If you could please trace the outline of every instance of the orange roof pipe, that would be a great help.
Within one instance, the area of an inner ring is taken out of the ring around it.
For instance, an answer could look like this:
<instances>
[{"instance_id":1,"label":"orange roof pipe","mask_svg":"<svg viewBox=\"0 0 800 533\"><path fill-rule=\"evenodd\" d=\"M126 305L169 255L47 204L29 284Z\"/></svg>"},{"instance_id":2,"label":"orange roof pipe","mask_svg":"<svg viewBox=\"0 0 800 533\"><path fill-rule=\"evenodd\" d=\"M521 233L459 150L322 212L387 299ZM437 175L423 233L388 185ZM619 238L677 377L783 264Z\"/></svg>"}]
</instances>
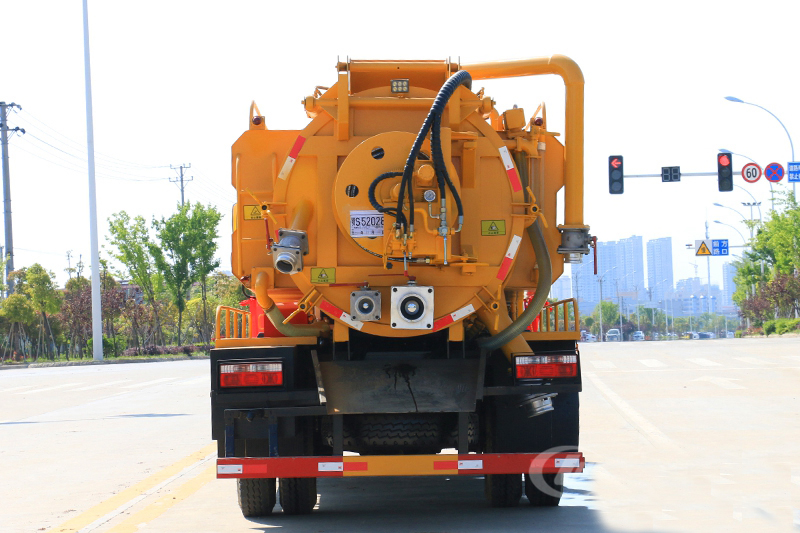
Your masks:
<instances>
[{"instance_id":1,"label":"orange roof pipe","mask_svg":"<svg viewBox=\"0 0 800 533\"><path fill-rule=\"evenodd\" d=\"M562 78L566 87L565 147L565 226L584 227L583 218L584 122L584 79L581 70L573 60L563 55L554 55L549 57L510 61L480 63L462 66L463 70L468 71L474 80L518 77L547 74L555 74Z\"/></svg>"}]
</instances>

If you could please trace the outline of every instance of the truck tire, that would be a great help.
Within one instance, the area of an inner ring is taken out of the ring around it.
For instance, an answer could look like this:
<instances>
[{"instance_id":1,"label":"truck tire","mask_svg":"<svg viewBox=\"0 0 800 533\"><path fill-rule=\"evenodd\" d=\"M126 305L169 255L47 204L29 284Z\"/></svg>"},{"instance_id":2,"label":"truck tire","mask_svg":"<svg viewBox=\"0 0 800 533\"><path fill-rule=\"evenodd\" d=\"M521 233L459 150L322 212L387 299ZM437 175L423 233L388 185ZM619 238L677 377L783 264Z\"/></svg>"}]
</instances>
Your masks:
<instances>
[{"instance_id":1,"label":"truck tire","mask_svg":"<svg viewBox=\"0 0 800 533\"><path fill-rule=\"evenodd\" d=\"M283 478L279 480L280 494L280 502L284 513L293 515L310 514L316 504L317 500L316 478Z\"/></svg>"},{"instance_id":2,"label":"truck tire","mask_svg":"<svg viewBox=\"0 0 800 533\"><path fill-rule=\"evenodd\" d=\"M485 493L491 507L514 507L518 505L522 495L522 487L521 476L518 474L487 474L485 477Z\"/></svg>"},{"instance_id":3,"label":"truck tire","mask_svg":"<svg viewBox=\"0 0 800 533\"><path fill-rule=\"evenodd\" d=\"M537 483L541 484L543 480L546 485L546 490L542 490L531 481L529 474L525 474L525 493L531 505L539 507L551 507L558 506L563 492L563 474L542 474Z\"/></svg>"},{"instance_id":4,"label":"truck tire","mask_svg":"<svg viewBox=\"0 0 800 533\"><path fill-rule=\"evenodd\" d=\"M417 418L411 418L395 415L365 415L360 421L358 436L363 448L373 453L394 453L400 447L404 448L406 453L438 453L442 447L442 433L440 421L436 416L424 416Z\"/></svg>"},{"instance_id":5,"label":"truck tire","mask_svg":"<svg viewBox=\"0 0 800 533\"><path fill-rule=\"evenodd\" d=\"M273 478L269 479L237 479L237 484L238 500L241 511L245 517L258 517L270 515L276 503L276 480Z\"/></svg>"}]
</instances>

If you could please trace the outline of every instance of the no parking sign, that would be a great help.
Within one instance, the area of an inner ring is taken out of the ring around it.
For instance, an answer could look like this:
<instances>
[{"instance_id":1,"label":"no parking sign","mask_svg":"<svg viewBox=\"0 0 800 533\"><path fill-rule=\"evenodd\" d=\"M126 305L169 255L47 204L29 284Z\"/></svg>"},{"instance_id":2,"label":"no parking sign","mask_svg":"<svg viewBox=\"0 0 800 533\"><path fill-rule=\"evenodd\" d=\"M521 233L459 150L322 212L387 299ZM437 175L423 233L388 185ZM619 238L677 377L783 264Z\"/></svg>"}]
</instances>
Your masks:
<instances>
[{"instance_id":1,"label":"no parking sign","mask_svg":"<svg viewBox=\"0 0 800 533\"><path fill-rule=\"evenodd\" d=\"M769 181L775 183L780 182L784 176L784 170L783 166L778 163L771 163L764 169L765 178Z\"/></svg>"}]
</instances>

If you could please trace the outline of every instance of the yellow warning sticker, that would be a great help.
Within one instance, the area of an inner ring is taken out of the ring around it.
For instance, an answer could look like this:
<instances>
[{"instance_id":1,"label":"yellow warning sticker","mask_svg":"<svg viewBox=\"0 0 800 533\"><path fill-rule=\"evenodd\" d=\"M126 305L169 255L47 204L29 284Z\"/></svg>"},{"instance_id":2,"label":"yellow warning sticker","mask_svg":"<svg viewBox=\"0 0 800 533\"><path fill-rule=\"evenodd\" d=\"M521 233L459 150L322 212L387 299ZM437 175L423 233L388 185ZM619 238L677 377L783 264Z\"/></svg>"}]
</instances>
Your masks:
<instances>
[{"instance_id":1,"label":"yellow warning sticker","mask_svg":"<svg viewBox=\"0 0 800 533\"><path fill-rule=\"evenodd\" d=\"M318 268L311 268L311 283L336 283L336 269L334 268L316 267Z\"/></svg>"},{"instance_id":2,"label":"yellow warning sticker","mask_svg":"<svg viewBox=\"0 0 800 533\"><path fill-rule=\"evenodd\" d=\"M243 214L245 220L262 220L261 210L261 206L257 205L243 205Z\"/></svg>"},{"instance_id":3,"label":"yellow warning sticker","mask_svg":"<svg viewBox=\"0 0 800 533\"><path fill-rule=\"evenodd\" d=\"M481 220L481 235L486 236L505 235L506 233L505 220Z\"/></svg>"},{"instance_id":4,"label":"yellow warning sticker","mask_svg":"<svg viewBox=\"0 0 800 533\"><path fill-rule=\"evenodd\" d=\"M713 255L711 253L711 252L705 242L702 242L697 250L696 255L697 256Z\"/></svg>"}]
</instances>

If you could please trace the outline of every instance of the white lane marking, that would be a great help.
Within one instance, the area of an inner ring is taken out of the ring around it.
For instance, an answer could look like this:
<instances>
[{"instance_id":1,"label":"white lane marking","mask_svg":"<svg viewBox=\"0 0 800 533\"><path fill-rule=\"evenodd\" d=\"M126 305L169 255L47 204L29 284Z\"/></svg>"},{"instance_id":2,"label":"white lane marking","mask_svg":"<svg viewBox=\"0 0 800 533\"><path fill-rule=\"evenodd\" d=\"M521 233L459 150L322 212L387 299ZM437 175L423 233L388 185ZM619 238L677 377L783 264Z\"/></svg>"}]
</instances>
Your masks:
<instances>
[{"instance_id":1,"label":"white lane marking","mask_svg":"<svg viewBox=\"0 0 800 533\"><path fill-rule=\"evenodd\" d=\"M775 363L756 358L752 357L735 357L734 359L745 363L760 366L777 364Z\"/></svg>"},{"instance_id":2,"label":"white lane marking","mask_svg":"<svg viewBox=\"0 0 800 533\"><path fill-rule=\"evenodd\" d=\"M25 386L20 386L2 390L0 393L8 393L24 389L33 387L33 385L23 385Z\"/></svg>"},{"instance_id":3,"label":"white lane marking","mask_svg":"<svg viewBox=\"0 0 800 533\"><path fill-rule=\"evenodd\" d=\"M73 391L85 391L114 386L115 385L132 381L131 379L125 379L121 380L113 381L94 385L78 388Z\"/></svg>"},{"instance_id":4,"label":"white lane marking","mask_svg":"<svg viewBox=\"0 0 800 533\"><path fill-rule=\"evenodd\" d=\"M202 376L196 378L188 379L172 383L171 385L191 385L210 381L208 376Z\"/></svg>"},{"instance_id":5,"label":"white lane marking","mask_svg":"<svg viewBox=\"0 0 800 533\"><path fill-rule=\"evenodd\" d=\"M116 509L99 518L90 524L81 529L78 533L88 533L98 528L129 509L136 504L177 480L184 477L198 467L211 460L217 456L216 452L188 466L180 472L168 478L162 482L141 493L141 494L124 503Z\"/></svg>"},{"instance_id":6,"label":"white lane marking","mask_svg":"<svg viewBox=\"0 0 800 533\"><path fill-rule=\"evenodd\" d=\"M686 360L700 366L704 366L708 367L713 366L722 366L721 364L704 358L690 358Z\"/></svg>"},{"instance_id":7,"label":"white lane marking","mask_svg":"<svg viewBox=\"0 0 800 533\"><path fill-rule=\"evenodd\" d=\"M122 388L127 389L139 388L157 384L177 379L178 378L172 377L165 378L161 378L145 382L135 384L122 387Z\"/></svg>"},{"instance_id":8,"label":"white lane marking","mask_svg":"<svg viewBox=\"0 0 800 533\"><path fill-rule=\"evenodd\" d=\"M639 362L645 366L652 368L666 367L667 365L664 363L658 360L654 359L647 359L643 360L639 360Z\"/></svg>"},{"instance_id":9,"label":"white lane marking","mask_svg":"<svg viewBox=\"0 0 800 533\"><path fill-rule=\"evenodd\" d=\"M18 395L29 394L34 394L65 388L83 384L79 382L77 383L68 383L46 388L36 389L28 391L19 392L15 393Z\"/></svg>"},{"instance_id":10,"label":"white lane marking","mask_svg":"<svg viewBox=\"0 0 800 533\"><path fill-rule=\"evenodd\" d=\"M609 361L590 361L591 364L597 369L612 369L617 368L615 364L613 362Z\"/></svg>"},{"instance_id":11,"label":"white lane marking","mask_svg":"<svg viewBox=\"0 0 800 533\"><path fill-rule=\"evenodd\" d=\"M608 401L613 404L616 409L648 440L655 446L661 446L675 450L679 447L667 436L623 399L593 373L587 372L585 375Z\"/></svg>"},{"instance_id":12,"label":"white lane marking","mask_svg":"<svg viewBox=\"0 0 800 533\"><path fill-rule=\"evenodd\" d=\"M703 381L712 383L724 389L732 390L735 389L747 389L745 387L732 382L740 380L737 378L727 378L707 376L703 376L703 377L695 379L691 381Z\"/></svg>"}]
</instances>

